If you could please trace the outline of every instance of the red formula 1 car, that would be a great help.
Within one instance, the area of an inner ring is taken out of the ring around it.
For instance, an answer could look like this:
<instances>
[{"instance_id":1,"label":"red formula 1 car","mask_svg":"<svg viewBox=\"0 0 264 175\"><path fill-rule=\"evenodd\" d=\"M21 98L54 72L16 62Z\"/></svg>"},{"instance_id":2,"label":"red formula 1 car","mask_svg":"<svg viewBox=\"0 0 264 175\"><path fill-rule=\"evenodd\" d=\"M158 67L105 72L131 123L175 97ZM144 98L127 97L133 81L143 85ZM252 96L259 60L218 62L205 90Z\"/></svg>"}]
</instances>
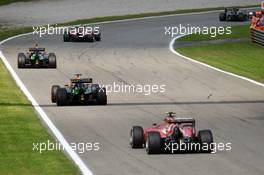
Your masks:
<instances>
[{"instance_id":1,"label":"red formula 1 car","mask_svg":"<svg viewBox=\"0 0 264 175\"><path fill-rule=\"evenodd\" d=\"M200 130L196 135L195 124L195 120L192 118L176 118L174 112L168 112L166 118L165 116L164 123L159 125L155 124L151 127L143 129L141 126L133 126L130 132L130 144L132 148L143 148L145 147L148 154L158 154L163 152L167 152L172 153L181 151L198 152L212 152L213 148L213 136L211 130Z\"/></svg>"}]
</instances>

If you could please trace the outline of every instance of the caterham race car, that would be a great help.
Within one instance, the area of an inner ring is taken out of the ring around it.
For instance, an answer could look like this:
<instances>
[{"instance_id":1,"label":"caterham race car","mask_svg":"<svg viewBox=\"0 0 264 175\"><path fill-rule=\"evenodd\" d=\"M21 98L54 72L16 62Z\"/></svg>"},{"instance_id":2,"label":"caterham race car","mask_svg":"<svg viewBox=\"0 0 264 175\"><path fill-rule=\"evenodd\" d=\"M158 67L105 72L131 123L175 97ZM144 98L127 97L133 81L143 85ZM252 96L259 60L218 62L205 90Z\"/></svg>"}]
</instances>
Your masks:
<instances>
[{"instance_id":1,"label":"caterham race car","mask_svg":"<svg viewBox=\"0 0 264 175\"><path fill-rule=\"evenodd\" d=\"M211 152L213 148L213 136L211 130L201 130L196 134L195 124L195 120L192 118L179 118L175 117L175 113L171 112L167 112L168 116L165 116L164 123L159 125L155 124L151 127L147 128L143 128L140 126L133 126L130 132L130 144L132 148L146 148L146 152L149 154L172 153L184 151L191 152Z\"/></svg>"},{"instance_id":2,"label":"caterham race car","mask_svg":"<svg viewBox=\"0 0 264 175\"><path fill-rule=\"evenodd\" d=\"M249 20L249 14L245 12L239 10L239 8L228 8L226 9L225 10L225 11L220 13L219 16L219 20L222 21L245 21Z\"/></svg>"},{"instance_id":3,"label":"caterham race car","mask_svg":"<svg viewBox=\"0 0 264 175\"><path fill-rule=\"evenodd\" d=\"M84 26L80 25L82 26L72 27L68 28L68 31L65 31L63 35L63 40L64 42L77 41L92 42L97 41L101 41L101 33L97 27L96 28L88 26Z\"/></svg>"},{"instance_id":4,"label":"caterham race car","mask_svg":"<svg viewBox=\"0 0 264 175\"><path fill-rule=\"evenodd\" d=\"M106 105L107 103L107 97L106 90L104 87L100 87L99 84L93 84L92 79L93 78L81 78L81 74L76 74L76 77L70 80L70 84L69 85L65 85L65 87L61 87L57 85L53 85L51 89L51 99L52 103L56 103L58 105L56 106L75 105L84 105L91 104L102 105Z\"/></svg>"},{"instance_id":5,"label":"caterham race car","mask_svg":"<svg viewBox=\"0 0 264 175\"><path fill-rule=\"evenodd\" d=\"M34 48L29 48L28 52L26 53L19 53L18 56L17 60L18 64L18 68L55 68L57 67L56 60L56 55L53 53L46 53L45 48L40 48L36 47Z\"/></svg>"}]
</instances>

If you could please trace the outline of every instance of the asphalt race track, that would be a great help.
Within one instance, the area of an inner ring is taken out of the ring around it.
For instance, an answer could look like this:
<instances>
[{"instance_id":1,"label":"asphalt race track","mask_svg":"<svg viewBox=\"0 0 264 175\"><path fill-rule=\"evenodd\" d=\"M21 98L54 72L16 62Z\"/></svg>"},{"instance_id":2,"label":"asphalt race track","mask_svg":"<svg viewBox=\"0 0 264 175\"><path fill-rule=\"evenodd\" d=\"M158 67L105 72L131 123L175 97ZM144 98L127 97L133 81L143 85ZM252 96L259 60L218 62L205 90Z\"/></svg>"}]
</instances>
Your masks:
<instances>
[{"instance_id":1,"label":"asphalt race track","mask_svg":"<svg viewBox=\"0 0 264 175\"><path fill-rule=\"evenodd\" d=\"M102 41L93 43L63 43L62 36L47 36L40 38L36 35L23 36L9 41L3 44L1 49L21 79L44 110L69 142L100 142L100 150L88 152L80 155L83 160L93 173L101 175L132 174L146 175L175 174L214 174L221 175L226 174L239 175L243 174L264 175L263 161L264 157L263 147L264 143L264 88L188 61L173 54L168 49L171 38L164 36L164 26L174 26L179 24L206 25L218 25L218 13L187 15L102 24ZM154 122L161 122L166 111L176 111L179 116L195 117L197 121L197 129L212 129L214 136L215 142L232 142L232 150L219 152L215 154L187 154L165 155L147 155L145 150L132 150L129 145L129 131L132 125L150 126ZM95 82L106 84L117 82L127 84L166 84L166 93L146 96L142 94L116 93L108 94L109 106L88 106L58 107L50 101L50 89L53 84L65 85L76 72L88 77L93 77ZM48 49L48 52L55 52L58 60L58 70L44 69L40 70L34 69L17 70L17 52L23 52L36 42Z\"/></svg>"}]
</instances>

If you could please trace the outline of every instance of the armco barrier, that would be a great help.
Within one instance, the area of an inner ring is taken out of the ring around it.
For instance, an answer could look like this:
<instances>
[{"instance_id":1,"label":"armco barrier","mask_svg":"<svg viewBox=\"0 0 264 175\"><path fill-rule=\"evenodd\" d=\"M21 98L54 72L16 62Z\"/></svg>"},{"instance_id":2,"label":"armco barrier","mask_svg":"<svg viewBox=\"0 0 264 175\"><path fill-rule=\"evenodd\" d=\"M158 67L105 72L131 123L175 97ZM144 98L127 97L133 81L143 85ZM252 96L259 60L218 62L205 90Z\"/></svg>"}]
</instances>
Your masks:
<instances>
[{"instance_id":1,"label":"armco barrier","mask_svg":"<svg viewBox=\"0 0 264 175\"><path fill-rule=\"evenodd\" d=\"M257 43L263 46L264 46L264 31L260 30L259 30L252 28L251 31L251 38L252 42Z\"/></svg>"}]
</instances>

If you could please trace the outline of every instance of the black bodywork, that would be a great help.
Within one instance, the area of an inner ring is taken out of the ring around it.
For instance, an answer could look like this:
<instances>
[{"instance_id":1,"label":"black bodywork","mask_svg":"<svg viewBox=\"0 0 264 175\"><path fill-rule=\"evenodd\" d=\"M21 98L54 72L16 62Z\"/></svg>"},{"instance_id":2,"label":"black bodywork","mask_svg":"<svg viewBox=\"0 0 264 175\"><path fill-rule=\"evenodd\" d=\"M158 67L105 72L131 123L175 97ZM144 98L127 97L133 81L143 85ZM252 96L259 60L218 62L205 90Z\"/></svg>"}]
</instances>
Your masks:
<instances>
[{"instance_id":1,"label":"black bodywork","mask_svg":"<svg viewBox=\"0 0 264 175\"><path fill-rule=\"evenodd\" d=\"M245 21L249 20L249 15L245 12L239 10L239 8L228 8L226 9L225 10L225 11L220 13L219 16L219 20L222 21Z\"/></svg>"}]
</instances>

